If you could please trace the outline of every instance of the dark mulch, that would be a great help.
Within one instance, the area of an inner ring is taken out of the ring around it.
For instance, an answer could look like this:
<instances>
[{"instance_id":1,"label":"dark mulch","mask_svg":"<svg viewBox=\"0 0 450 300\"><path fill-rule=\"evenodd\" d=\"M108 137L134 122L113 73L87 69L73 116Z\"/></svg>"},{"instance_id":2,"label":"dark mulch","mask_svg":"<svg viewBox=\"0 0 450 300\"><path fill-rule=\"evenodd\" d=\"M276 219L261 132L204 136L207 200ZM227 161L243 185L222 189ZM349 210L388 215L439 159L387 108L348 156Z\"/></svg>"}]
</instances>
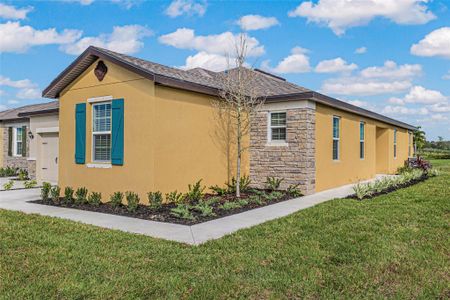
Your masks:
<instances>
[{"instance_id":1,"label":"dark mulch","mask_svg":"<svg viewBox=\"0 0 450 300\"><path fill-rule=\"evenodd\" d=\"M165 204L160 208L156 209L148 206L140 204L135 212L128 211L126 206L114 207L109 203L103 203L98 206L95 206L91 204L65 203L63 198L61 198L58 204L50 200L49 201L37 200L30 202L46 205L84 210L130 217L154 221L182 224L185 225L192 225L223 217L280 202L295 198L283 191L278 191L284 194L283 196L277 199L270 200L261 198L262 204L250 203L242 207L226 210L219 207L226 202L234 202L236 200L233 194L229 194L222 196L220 202L210 205L213 209L215 216L202 216L200 212L192 209L191 211L195 219L194 220L182 219L171 214L171 210L177 206L173 203ZM249 197L257 193L248 192L246 193L241 193L241 199L248 200ZM206 201L210 198L219 196L206 194L203 201ZM194 202L192 206L197 205ZM267 190L263 192L269 193Z\"/></svg>"},{"instance_id":2,"label":"dark mulch","mask_svg":"<svg viewBox=\"0 0 450 300\"><path fill-rule=\"evenodd\" d=\"M365 198L359 199L357 198L356 194L348 195L350 196L345 197L345 199L367 200L378 196L388 194L397 190L405 188L427 180L430 176L424 175L418 179L412 180L410 182L396 186L397 187L391 187L387 189L380 192L376 192L369 196L363 197Z\"/></svg>"}]
</instances>

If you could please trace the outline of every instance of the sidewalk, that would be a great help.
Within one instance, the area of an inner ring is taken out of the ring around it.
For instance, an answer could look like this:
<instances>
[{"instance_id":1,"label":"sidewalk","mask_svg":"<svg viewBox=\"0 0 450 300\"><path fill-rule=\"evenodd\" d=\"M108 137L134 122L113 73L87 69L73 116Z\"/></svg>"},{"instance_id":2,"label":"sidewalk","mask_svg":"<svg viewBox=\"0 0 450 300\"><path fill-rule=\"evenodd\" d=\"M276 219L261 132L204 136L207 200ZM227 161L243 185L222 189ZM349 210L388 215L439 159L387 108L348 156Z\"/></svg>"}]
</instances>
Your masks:
<instances>
[{"instance_id":1,"label":"sidewalk","mask_svg":"<svg viewBox=\"0 0 450 300\"><path fill-rule=\"evenodd\" d=\"M353 193L352 184L293 199L214 220L190 226L144 220L134 218L66 208L56 207L30 203L28 201L39 199L40 189L31 189L0 192L0 209L5 209L56 217L80 222L106 228L120 230L126 232L135 233L193 245L198 245L210 240L220 238L244 228L248 228L271 220L286 216L300 210L337 198L345 197Z\"/></svg>"}]
</instances>

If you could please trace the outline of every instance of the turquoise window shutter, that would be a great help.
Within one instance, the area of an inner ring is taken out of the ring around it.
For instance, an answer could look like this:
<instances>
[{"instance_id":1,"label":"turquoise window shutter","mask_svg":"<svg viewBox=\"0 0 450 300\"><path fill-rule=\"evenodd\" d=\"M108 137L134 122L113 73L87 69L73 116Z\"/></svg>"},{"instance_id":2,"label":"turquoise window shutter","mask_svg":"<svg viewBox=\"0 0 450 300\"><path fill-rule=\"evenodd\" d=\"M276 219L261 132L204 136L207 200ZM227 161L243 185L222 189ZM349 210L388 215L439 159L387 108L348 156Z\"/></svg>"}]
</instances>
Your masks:
<instances>
[{"instance_id":1,"label":"turquoise window shutter","mask_svg":"<svg viewBox=\"0 0 450 300\"><path fill-rule=\"evenodd\" d=\"M124 157L124 99L116 99L112 101L112 129L111 134L112 132L111 149L111 161L113 165L123 165Z\"/></svg>"},{"instance_id":2,"label":"turquoise window shutter","mask_svg":"<svg viewBox=\"0 0 450 300\"><path fill-rule=\"evenodd\" d=\"M76 104L75 121L76 130L75 135L76 135L75 146L75 162L78 164L85 164L86 142L86 103L80 103Z\"/></svg>"}]
</instances>

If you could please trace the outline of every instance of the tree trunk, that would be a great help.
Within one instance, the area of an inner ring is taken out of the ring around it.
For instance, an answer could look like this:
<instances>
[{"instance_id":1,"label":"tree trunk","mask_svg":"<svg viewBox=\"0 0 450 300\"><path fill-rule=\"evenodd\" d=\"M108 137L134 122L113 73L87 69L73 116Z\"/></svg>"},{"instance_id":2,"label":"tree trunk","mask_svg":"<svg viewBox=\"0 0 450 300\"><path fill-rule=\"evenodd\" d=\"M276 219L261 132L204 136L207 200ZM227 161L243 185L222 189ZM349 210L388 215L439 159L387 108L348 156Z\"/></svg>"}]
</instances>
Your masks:
<instances>
[{"instance_id":1,"label":"tree trunk","mask_svg":"<svg viewBox=\"0 0 450 300\"><path fill-rule=\"evenodd\" d=\"M238 107L237 126L237 163L236 182L236 197L240 199L240 185L241 165L241 116L239 108Z\"/></svg>"}]
</instances>

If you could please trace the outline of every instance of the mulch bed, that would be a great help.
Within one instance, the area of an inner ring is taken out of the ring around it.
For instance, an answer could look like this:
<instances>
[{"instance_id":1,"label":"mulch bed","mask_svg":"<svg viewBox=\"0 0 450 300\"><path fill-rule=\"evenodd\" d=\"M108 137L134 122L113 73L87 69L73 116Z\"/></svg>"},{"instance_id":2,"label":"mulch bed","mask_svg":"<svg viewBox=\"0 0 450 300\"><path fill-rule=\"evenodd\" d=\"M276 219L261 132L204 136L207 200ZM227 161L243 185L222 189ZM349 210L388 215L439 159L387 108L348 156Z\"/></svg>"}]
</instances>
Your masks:
<instances>
[{"instance_id":1,"label":"mulch bed","mask_svg":"<svg viewBox=\"0 0 450 300\"><path fill-rule=\"evenodd\" d=\"M283 193L283 196L277 199L270 200L265 199L261 205L254 203L249 203L246 205L238 208L226 210L218 207L227 202L231 202L235 200L234 195L230 194L219 196L206 194L203 201L207 201L210 197L221 197L220 202L210 205L213 209L215 216L210 216L206 217L201 215L201 213L195 210L190 210L195 218L194 220L182 219L171 214L171 209L176 208L176 203L164 204L160 209L150 208L149 206L140 204L135 212L128 211L126 206L114 207L109 203L103 203L98 206L94 206L90 204L65 203L63 198L60 199L59 203L55 203L51 200L47 201L40 200L30 201L31 202L45 205L76 209L124 216L147 220L180 224L187 225L192 225L205 222L211 220L216 219L261 207L295 198L283 191L277 191ZM241 199L248 200L249 197L257 194L251 193L241 193ZM268 191L260 190L258 191L263 191L269 193Z\"/></svg>"},{"instance_id":2,"label":"mulch bed","mask_svg":"<svg viewBox=\"0 0 450 300\"><path fill-rule=\"evenodd\" d=\"M378 196L388 194L397 190L405 188L427 180L430 176L424 175L418 179L412 180L407 183L399 185L395 187L391 187L387 189L380 192L376 192L369 196L367 196L361 199L358 199L355 194L350 195L344 198L345 199L367 200Z\"/></svg>"}]
</instances>

